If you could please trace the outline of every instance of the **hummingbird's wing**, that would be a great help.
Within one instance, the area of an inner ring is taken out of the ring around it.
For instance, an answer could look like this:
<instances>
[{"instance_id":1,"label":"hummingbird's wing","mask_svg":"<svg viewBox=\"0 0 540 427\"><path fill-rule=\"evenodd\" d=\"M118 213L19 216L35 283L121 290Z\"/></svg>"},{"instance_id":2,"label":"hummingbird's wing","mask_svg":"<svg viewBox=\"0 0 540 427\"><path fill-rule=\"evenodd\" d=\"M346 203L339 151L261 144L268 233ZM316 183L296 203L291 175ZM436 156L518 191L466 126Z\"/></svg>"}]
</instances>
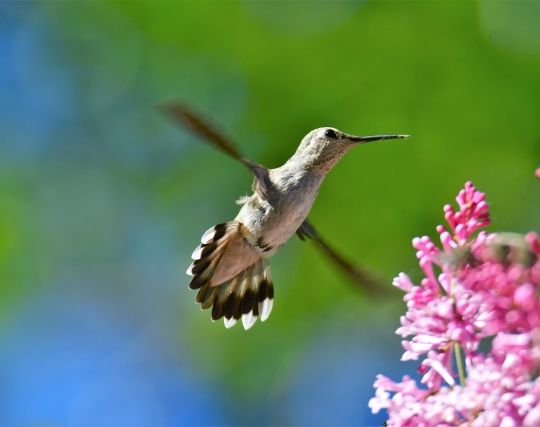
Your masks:
<instances>
[{"instance_id":1,"label":"hummingbird's wing","mask_svg":"<svg viewBox=\"0 0 540 427\"><path fill-rule=\"evenodd\" d=\"M369 273L357 266L353 264L333 249L317 232L311 223L306 219L296 233L303 242L308 238L314 241L319 249L343 272L348 276L350 280L369 293L375 295L380 295L385 293L385 288L383 283L376 279Z\"/></svg>"},{"instance_id":2,"label":"hummingbird's wing","mask_svg":"<svg viewBox=\"0 0 540 427\"><path fill-rule=\"evenodd\" d=\"M215 129L209 122L205 120L198 114L179 102L175 101L161 104L158 107L174 120L181 123L198 136L222 152L245 165L253 174L255 178L253 185L253 190L264 196L267 194L271 186L271 182L269 178L269 173L267 168L248 159L241 154L232 141L227 138L220 132Z\"/></svg>"}]
</instances>

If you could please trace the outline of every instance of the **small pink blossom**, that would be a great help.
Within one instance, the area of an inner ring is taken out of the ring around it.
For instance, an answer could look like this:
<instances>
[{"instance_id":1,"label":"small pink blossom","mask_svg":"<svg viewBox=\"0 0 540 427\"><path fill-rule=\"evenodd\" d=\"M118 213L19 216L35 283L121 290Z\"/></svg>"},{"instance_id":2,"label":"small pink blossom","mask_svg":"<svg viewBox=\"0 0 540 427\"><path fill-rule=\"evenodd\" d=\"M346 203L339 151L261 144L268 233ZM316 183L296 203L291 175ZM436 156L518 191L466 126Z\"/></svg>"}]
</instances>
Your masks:
<instances>
[{"instance_id":1,"label":"small pink blossom","mask_svg":"<svg viewBox=\"0 0 540 427\"><path fill-rule=\"evenodd\" d=\"M408 377L397 383L379 375L375 384L376 396L368 402L374 413L386 408L388 415L388 425L447 426L461 425L472 426L499 425L503 426L540 425L540 325L540 245L537 233L529 233L525 236L508 233L489 233L479 230L490 223L488 205L484 195L468 181L456 198L458 209L446 204L444 211L448 228L437 226L441 247L437 247L429 237L415 238L413 243L420 266L426 276L417 285L403 272L392 283L405 293L403 299L407 307L396 333L403 338L403 360L418 360L422 387ZM488 339L492 340L487 352L480 352L480 343Z\"/></svg>"}]
</instances>

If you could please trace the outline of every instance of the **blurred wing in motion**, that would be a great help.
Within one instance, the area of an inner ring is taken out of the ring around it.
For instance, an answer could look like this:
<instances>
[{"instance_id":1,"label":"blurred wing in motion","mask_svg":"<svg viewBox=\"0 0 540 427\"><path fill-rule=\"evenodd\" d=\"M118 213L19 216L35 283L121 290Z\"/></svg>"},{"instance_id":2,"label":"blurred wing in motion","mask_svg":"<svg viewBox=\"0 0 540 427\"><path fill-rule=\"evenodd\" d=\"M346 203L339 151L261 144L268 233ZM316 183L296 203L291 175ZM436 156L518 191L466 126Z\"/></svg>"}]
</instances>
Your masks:
<instances>
[{"instance_id":1,"label":"blurred wing in motion","mask_svg":"<svg viewBox=\"0 0 540 427\"><path fill-rule=\"evenodd\" d=\"M235 144L218 131L207 121L180 102L173 101L161 104L159 108L175 121L180 123L207 142L230 157L242 163L254 174L255 178L253 190L265 195L270 187L270 182L267 168L263 166L253 162L242 155L236 147Z\"/></svg>"},{"instance_id":2,"label":"blurred wing in motion","mask_svg":"<svg viewBox=\"0 0 540 427\"><path fill-rule=\"evenodd\" d=\"M387 290L383 283L361 268L353 264L338 253L318 234L310 222L306 219L300 228L296 232L300 239L304 241L308 238L313 240L322 253L326 255L346 276L360 288L366 291L371 295L375 295L380 296L386 294L389 289Z\"/></svg>"}]
</instances>

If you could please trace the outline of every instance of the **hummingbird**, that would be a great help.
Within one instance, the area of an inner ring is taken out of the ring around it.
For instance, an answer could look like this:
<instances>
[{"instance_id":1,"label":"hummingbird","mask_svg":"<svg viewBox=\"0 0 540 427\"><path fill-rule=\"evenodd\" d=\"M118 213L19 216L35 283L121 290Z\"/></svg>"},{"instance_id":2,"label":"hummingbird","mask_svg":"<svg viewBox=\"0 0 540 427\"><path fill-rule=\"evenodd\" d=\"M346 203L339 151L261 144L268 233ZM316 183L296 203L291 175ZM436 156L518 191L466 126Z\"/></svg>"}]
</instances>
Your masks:
<instances>
[{"instance_id":1,"label":"hummingbird","mask_svg":"<svg viewBox=\"0 0 540 427\"><path fill-rule=\"evenodd\" d=\"M200 245L194 250L191 257L193 261L185 273L192 277L189 288L197 290L196 301L204 309L211 309L211 316L214 321L224 318L225 328L231 328L241 319L244 329L250 329L258 318L262 321L267 320L273 308L274 288L269 264L269 260L295 233L303 240L312 239L324 253L354 280L372 287L373 280L363 271L338 254L317 232L307 218L324 178L347 152L360 145L371 142L407 138L409 135L393 134L366 136L351 135L333 127L322 127L312 130L303 137L296 151L282 166L271 169L250 160L243 156L232 142L186 106L178 102L171 102L159 106L166 114L188 127L191 131L245 166L253 174L252 195L241 197L237 202L241 206L237 216L233 220L215 225L207 230L202 236Z\"/></svg>"}]
</instances>

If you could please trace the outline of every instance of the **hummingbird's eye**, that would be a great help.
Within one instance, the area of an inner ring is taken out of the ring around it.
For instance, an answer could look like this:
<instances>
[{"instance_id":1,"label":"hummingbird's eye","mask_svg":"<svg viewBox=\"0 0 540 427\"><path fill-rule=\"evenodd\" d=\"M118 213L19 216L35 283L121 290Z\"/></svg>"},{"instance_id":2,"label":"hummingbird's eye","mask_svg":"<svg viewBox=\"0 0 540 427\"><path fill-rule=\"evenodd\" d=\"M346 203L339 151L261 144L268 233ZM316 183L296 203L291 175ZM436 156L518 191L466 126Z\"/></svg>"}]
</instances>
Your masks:
<instances>
[{"instance_id":1,"label":"hummingbird's eye","mask_svg":"<svg viewBox=\"0 0 540 427\"><path fill-rule=\"evenodd\" d=\"M326 129L324 134L326 137L334 139L338 137L337 136L336 132L332 129Z\"/></svg>"}]
</instances>

